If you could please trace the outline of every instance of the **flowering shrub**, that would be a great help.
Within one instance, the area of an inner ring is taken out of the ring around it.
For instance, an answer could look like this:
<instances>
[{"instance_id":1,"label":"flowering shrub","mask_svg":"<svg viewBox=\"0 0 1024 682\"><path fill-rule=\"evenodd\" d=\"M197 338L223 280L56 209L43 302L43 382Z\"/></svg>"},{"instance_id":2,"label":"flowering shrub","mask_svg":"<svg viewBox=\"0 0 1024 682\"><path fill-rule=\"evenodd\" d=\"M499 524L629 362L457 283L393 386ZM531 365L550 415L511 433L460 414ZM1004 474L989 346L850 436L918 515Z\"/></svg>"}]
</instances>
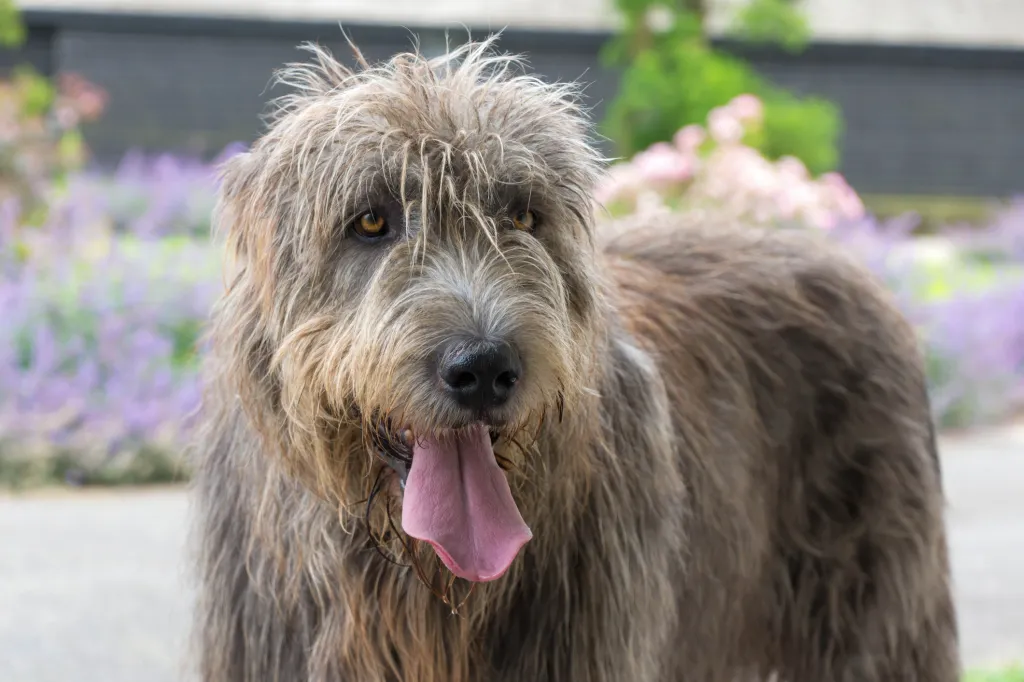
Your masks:
<instances>
[{"instance_id":1,"label":"flowering shrub","mask_svg":"<svg viewBox=\"0 0 1024 682\"><path fill-rule=\"evenodd\" d=\"M80 198L71 203L80 204L86 196L111 228L119 233L151 238L175 235L206 237L210 234L214 195L212 189L216 180L216 170L224 160L242 149L242 145L231 145L209 163L193 158L178 157L167 154L151 157L136 153L128 153L113 173L78 173L69 182L69 193Z\"/></svg>"},{"instance_id":2,"label":"flowering shrub","mask_svg":"<svg viewBox=\"0 0 1024 682\"><path fill-rule=\"evenodd\" d=\"M830 228L843 221L856 220L864 216L864 204L840 174L831 172L813 179L802 162L788 155L772 162L750 144L763 133L764 110L761 101L752 95L742 95L710 112L706 126L690 125L677 132L671 143L656 143L628 161L613 166L606 181L598 190L597 199L614 214L654 210L680 210L709 212L722 219L740 220L757 225L802 226Z\"/></svg>"},{"instance_id":3,"label":"flowering shrub","mask_svg":"<svg viewBox=\"0 0 1024 682\"><path fill-rule=\"evenodd\" d=\"M912 237L916 222L910 218L882 223L867 215L858 195L837 172L812 178L802 163L788 156L771 162L750 143L762 133L763 108L757 98L744 94L710 113L706 126L688 126L677 132L671 143L656 143L630 160L614 165L596 197L613 214L679 210L703 212L712 221L739 221L758 226L821 229L853 251L887 283L901 307L920 331L936 418L943 427L963 426L1005 417L1024 401L1024 201L1009 206L984 229L946 227L937 238Z\"/></svg>"},{"instance_id":4,"label":"flowering shrub","mask_svg":"<svg viewBox=\"0 0 1024 682\"><path fill-rule=\"evenodd\" d=\"M133 160L143 180L134 188L136 202L129 208L117 203L120 189L93 176L74 177L66 197L54 204L40 229L18 230L18 213L9 206L0 217L0 306L5 324L0 325L0 485L61 478L74 481L117 480L168 480L183 476L182 451L187 439L190 416L200 403L196 340L220 284L220 256L209 240L192 237L199 229L194 216L170 208L191 190L201 195L195 202L212 202L213 174L210 166L163 160L148 164ZM199 176L206 178L205 191L199 192Z\"/></svg>"},{"instance_id":5,"label":"flowering shrub","mask_svg":"<svg viewBox=\"0 0 1024 682\"><path fill-rule=\"evenodd\" d=\"M613 3L622 19L620 32L602 49L604 62L620 71L619 91L608 107L601 131L614 142L618 153L629 157L657 142L668 142L679 127L702 122L712 109L743 93L754 93L765 102L764 132L753 145L772 160L785 156L797 157L815 174L835 169L839 159L838 144L843 124L838 106L817 96L800 96L774 84L738 54L713 46L706 31L710 1L617 0ZM798 2L791 0L735 0L718 4L714 13L722 18L721 10L733 15L727 32L744 42L775 44L787 51L799 52L806 46L811 32Z\"/></svg>"},{"instance_id":6,"label":"flowering shrub","mask_svg":"<svg viewBox=\"0 0 1024 682\"><path fill-rule=\"evenodd\" d=\"M0 203L15 201L29 219L40 220L49 195L62 183L68 172L79 169L85 161L85 148L79 132L80 123L98 118L106 105L106 94L81 77L73 74L63 74L54 85L28 68L19 68L10 80L0 82Z\"/></svg>"},{"instance_id":7,"label":"flowering shrub","mask_svg":"<svg viewBox=\"0 0 1024 682\"><path fill-rule=\"evenodd\" d=\"M851 249L890 287L899 306L919 331L925 358L933 410L939 425L946 428L971 426L1005 418L1024 405L1024 249L1024 205L1006 208L987 228L965 232L949 229L937 238L910 237L914 220L884 223L867 218L837 227L828 235Z\"/></svg>"}]
</instances>

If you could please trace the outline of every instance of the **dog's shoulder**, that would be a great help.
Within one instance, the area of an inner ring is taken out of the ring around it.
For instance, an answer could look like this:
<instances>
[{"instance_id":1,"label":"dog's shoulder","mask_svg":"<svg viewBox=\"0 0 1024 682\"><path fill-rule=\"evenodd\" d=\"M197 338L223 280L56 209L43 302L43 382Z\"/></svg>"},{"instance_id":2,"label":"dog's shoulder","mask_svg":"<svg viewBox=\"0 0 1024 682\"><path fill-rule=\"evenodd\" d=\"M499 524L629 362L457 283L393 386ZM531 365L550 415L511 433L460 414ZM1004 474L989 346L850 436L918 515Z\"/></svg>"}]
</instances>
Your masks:
<instances>
[{"instance_id":1,"label":"dog's shoulder","mask_svg":"<svg viewBox=\"0 0 1024 682\"><path fill-rule=\"evenodd\" d=\"M763 353L765 348L829 348L829 355L850 363L853 356L902 356L905 360L916 355L916 334L883 283L865 265L824 234L806 230L764 229L741 225L711 224L696 214L664 214L632 219L613 227L610 238L604 242L601 257L615 307L629 331L662 347L697 348L720 355L729 347L740 355Z\"/></svg>"},{"instance_id":2,"label":"dog's shoulder","mask_svg":"<svg viewBox=\"0 0 1024 682\"><path fill-rule=\"evenodd\" d=\"M789 229L768 229L737 223L709 221L698 213L666 213L620 219L601 225L598 232L603 264L618 287L639 291L656 289L661 296L696 304L716 300L744 301L751 305L765 304L776 309L785 298L795 305L800 298L817 306L834 307L848 301L871 301L886 306L888 295L878 278L826 234L818 231Z\"/></svg>"},{"instance_id":3,"label":"dog's shoulder","mask_svg":"<svg viewBox=\"0 0 1024 682\"><path fill-rule=\"evenodd\" d=\"M699 211L654 213L628 217L602 223L598 226L599 242L604 255L642 262L668 275L695 276L706 270L719 270L725 266L743 266L742 272L759 271L769 268L782 268L791 272L819 267L857 267L823 232L815 230L771 229L736 222L706 219Z\"/></svg>"}]
</instances>

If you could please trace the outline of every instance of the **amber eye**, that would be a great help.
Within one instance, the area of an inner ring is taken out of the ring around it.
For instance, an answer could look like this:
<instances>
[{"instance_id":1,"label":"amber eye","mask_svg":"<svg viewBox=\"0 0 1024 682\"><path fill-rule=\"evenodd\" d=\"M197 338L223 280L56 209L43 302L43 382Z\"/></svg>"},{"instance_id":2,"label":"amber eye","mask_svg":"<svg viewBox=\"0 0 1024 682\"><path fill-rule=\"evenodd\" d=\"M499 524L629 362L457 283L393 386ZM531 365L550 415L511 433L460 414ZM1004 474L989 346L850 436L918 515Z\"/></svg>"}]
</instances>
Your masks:
<instances>
[{"instance_id":1,"label":"amber eye","mask_svg":"<svg viewBox=\"0 0 1024 682\"><path fill-rule=\"evenodd\" d=\"M528 232L532 232L535 228L537 222L535 214L531 211L528 210L517 213L513 218L513 223L516 229Z\"/></svg>"},{"instance_id":2,"label":"amber eye","mask_svg":"<svg viewBox=\"0 0 1024 682\"><path fill-rule=\"evenodd\" d=\"M388 232L388 227L386 219L382 216L372 211L367 211L360 216L355 222L354 229L357 234L363 237L371 239L376 239L385 236Z\"/></svg>"}]
</instances>

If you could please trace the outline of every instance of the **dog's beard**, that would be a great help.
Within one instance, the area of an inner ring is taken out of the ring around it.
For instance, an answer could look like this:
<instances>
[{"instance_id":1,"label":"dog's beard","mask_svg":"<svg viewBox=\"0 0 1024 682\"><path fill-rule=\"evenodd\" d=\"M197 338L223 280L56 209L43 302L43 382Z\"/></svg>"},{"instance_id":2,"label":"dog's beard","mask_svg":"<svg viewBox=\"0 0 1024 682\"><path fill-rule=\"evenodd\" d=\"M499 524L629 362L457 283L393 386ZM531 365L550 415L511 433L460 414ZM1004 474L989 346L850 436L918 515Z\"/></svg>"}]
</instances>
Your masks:
<instances>
[{"instance_id":1,"label":"dog's beard","mask_svg":"<svg viewBox=\"0 0 1024 682\"><path fill-rule=\"evenodd\" d=\"M377 455L398 474L404 494L401 529L410 537L429 543L437 555L454 575L473 582L496 580L504 574L532 534L518 510L502 467L493 449L498 433L479 423L438 435L429 434L415 435L409 427L394 431L384 421L377 426Z\"/></svg>"}]
</instances>

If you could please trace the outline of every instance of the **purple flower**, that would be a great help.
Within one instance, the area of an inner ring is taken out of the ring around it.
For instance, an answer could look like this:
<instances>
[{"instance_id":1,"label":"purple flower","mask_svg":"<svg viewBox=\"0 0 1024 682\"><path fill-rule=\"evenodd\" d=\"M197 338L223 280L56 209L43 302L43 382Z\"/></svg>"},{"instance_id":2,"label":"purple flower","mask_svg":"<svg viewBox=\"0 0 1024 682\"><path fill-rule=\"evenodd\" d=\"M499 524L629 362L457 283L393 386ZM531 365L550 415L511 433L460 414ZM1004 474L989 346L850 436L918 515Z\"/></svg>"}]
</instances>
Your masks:
<instances>
[{"instance_id":1,"label":"purple flower","mask_svg":"<svg viewBox=\"0 0 1024 682\"><path fill-rule=\"evenodd\" d=\"M220 288L219 255L206 236L216 179L215 166L166 156L152 160L130 155L112 178L83 173L71 179L69 191L52 206L46 226L21 229L13 212L0 210L0 307L4 317L0 337L0 458L43 457L69 452L86 472L144 448L165 450L170 457L179 458L200 400L198 359L191 349Z\"/></svg>"},{"instance_id":2,"label":"purple flower","mask_svg":"<svg viewBox=\"0 0 1024 682\"><path fill-rule=\"evenodd\" d=\"M0 458L71 455L81 471L96 470L149 448L178 458L192 435L201 396L200 357L204 349L198 336L221 289L220 255L207 236L220 160L209 164L166 156L151 158L129 154L113 176L90 173L75 176L41 228L22 229L13 210L0 210ZM773 221L781 218L832 226L827 235L865 263L890 288L897 303L919 331L935 413L942 424L968 424L999 417L1024 404L1024 201L1008 204L985 229L942 231L950 263L935 264L923 241L912 237L913 219L881 222L864 215L862 202L841 176L827 175L812 184L799 167L768 163L737 144L698 161L696 148L707 141L702 128L682 130L674 145L659 145L613 172L606 188L607 196L628 195L641 205L654 184L681 187L704 203L720 197L723 210ZM973 285L961 286L954 275Z\"/></svg>"}]
</instances>

